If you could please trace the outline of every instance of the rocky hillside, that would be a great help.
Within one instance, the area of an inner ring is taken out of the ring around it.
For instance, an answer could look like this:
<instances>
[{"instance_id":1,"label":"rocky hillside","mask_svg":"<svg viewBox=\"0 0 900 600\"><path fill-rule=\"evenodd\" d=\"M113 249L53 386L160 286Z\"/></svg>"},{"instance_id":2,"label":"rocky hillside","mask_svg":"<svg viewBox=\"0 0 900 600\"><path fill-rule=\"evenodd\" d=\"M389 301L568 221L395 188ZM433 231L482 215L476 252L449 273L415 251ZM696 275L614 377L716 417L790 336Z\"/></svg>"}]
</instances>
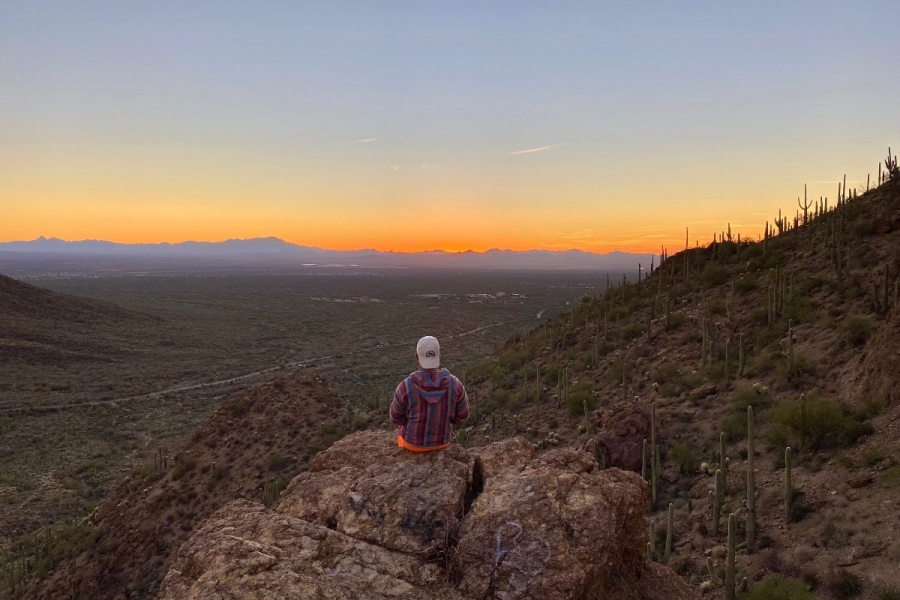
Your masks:
<instances>
[{"instance_id":1,"label":"rocky hillside","mask_svg":"<svg viewBox=\"0 0 900 600\"><path fill-rule=\"evenodd\" d=\"M180 549L162 585L160 600L234 599L240 598L433 599L525 598L559 600L601 597L680 600L693 597L688 587L668 568L644 561L647 536L645 521L649 498L648 486L635 474L615 469L601 469L591 454L569 449L553 450L538 456L529 441L517 437L468 452L457 445L444 452L418 455L398 449L391 433L372 431L350 435L316 457L309 471L295 478L273 510L246 500L234 501L215 513Z\"/></svg>"},{"instance_id":2,"label":"rocky hillside","mask_svg":"<svg viewBox=\"0 0 900 600\"><path fill-rule=\"evenodd\" d=\"M223 404L183 449L171 456L161 452L155 461L137 470L101 503L88 522L76 522L70 527L43 534L12 550L18 559L12 562L5 584L11 580L14 588L0 587L6 598L85 599L153 598L175 552L198 524L227 503L239 498L271 504L294 476L305 469L313 456L340 436L347 415L346 404L310 371L299 371L256 387Z\"/></svg>"},{"instance_id":3,"label":"rocky hillside","mask_svg":"<svg viewBox=\"0 0 900 600\"><path fill-rule=\"evenodd\" d=\"M900 265L900 176L869 192L817 207L780 222L763 241L751 243L731 238L727 230L709 245L672 255L639 284L612 285L606 294L588 299L568 313L509 343L503 351L467 376L476 417L461 438L471 445L520 433L542 447L578 447L591 450L603 464L644 472L657 489L654 510L657 560L672 520L673 548L668 563L692 583L710 588L720 586L727 555L728 514L735 513L735 580L747 579L751 598L777 598L776 590L789 588L804 598L900 598L900 509L900 397L898 393L900 313L897 308ZM785 459L789 447L791 468L788 488ZM755 418L748 429L748 410ZM724 475L717 487L716 470Z\"/></svg>"}]
</instances>

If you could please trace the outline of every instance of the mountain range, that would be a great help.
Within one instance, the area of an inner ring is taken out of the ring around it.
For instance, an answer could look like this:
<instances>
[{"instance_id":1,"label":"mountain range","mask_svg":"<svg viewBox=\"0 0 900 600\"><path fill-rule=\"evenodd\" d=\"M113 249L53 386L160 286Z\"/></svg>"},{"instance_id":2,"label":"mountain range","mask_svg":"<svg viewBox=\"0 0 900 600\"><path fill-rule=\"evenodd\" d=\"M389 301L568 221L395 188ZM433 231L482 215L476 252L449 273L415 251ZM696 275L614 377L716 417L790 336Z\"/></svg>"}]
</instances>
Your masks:
<instances>
[{"instance_id":1,"label":"mountain range","mask_svg":"<svg viewBox=\"0 0 900 600\"><path fill-rule=\"evenodd\" d=\"M188 241L178 243L128 244L97 240L69 241L42 237L29 241L0 242L0 252L8 252L127 258L201 258L224 261L252 258L258 260L293 260L306 265L327 265L409 267L573 269L632 269L658 260L654 255L630 253L616 251L602 254L573 249L560 251L538 250L517 251L505 249L492 249L482 252L471 251L453 252L438 250L415 252L378 251L374 249L343 250L331 250L295 244L273 237L246 239L231 239L220 242L206 242Z\"/></svg>"}]
</instances>

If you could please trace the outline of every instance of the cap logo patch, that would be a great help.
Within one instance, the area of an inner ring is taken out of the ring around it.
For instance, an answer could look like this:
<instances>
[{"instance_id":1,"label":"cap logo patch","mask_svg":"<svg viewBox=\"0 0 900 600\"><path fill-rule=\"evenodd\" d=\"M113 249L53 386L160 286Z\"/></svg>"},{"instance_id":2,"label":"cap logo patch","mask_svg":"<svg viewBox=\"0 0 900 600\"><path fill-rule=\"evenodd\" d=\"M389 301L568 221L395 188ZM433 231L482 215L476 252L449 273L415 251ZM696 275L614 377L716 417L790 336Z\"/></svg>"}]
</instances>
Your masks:
<instances>
[{"instance_id":1,"label":"cap logo patch","mask_svg":"<svg viewBox=\"0 0 900 600\"><path fill-rule=\"evenodd\" d=\"M434 350L430 350L426 352L426 357L428 358L432 358L436 357L436 354Z\"/></svg>"}]
</instances>

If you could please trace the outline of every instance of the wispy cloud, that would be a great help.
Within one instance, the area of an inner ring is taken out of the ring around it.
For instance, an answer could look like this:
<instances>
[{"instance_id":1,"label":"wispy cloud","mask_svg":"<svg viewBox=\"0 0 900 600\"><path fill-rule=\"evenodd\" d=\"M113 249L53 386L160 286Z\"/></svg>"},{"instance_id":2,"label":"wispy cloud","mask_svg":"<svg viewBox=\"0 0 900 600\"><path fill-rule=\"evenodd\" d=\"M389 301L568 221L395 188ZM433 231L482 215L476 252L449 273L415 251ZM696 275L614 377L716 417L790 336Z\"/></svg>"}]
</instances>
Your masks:
<instances>
[{"instance_id":1,"label":"wispy cloud","mask_svg":"<svg viewBox=\"0 0 900 600\"><path fill-rule=\"evenodd\" d=\"M370 138L366 138L355 140L354 144L355 143L369 143L376 142L378 138L372 137Z\"/></svg>"},{"instance_id":2,"label":"wispy cloud","mask_svg":"<svg viewBox=\"0 0 900 600\"><path fill-rule=\"evenodd\" d=\"M572 232L563 234L560 236L562 239L573 240L583 240L591 238L595 232L592 230L581 230L583 231Z\"/></svg>"},{"instance_id":3,"label":"wispy cloud","mask_svg":"<svg viewBox=\"0 0 900 600\"><path fill-rule=\"evenodd\" d=\"M391 166L392 170L397 171L401 170L401 167L396 165L393 165Z\"/></svg>"},{"instance_id":4,"label":"wispy cloud","mask_svg":"<svg viewBox=\"0 0 900 600\"><path fill-rule=\"evenodd\" d=\"M561 146L563 144L554 144L552 145L547 145L539 147L515 151L508 153L511 155L527 154L545 151L553 148Z\"/></svg>"}]
</instances>

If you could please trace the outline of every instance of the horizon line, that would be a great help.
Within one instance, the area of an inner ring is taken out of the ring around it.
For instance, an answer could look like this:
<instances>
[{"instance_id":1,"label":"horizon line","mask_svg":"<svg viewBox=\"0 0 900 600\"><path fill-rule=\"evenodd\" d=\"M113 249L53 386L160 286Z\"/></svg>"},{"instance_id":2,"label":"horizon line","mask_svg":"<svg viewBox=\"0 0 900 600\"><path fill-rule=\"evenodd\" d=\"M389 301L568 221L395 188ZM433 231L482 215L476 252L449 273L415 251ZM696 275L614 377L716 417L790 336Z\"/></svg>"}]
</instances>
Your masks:
<instances>
[{"instance_id":1,"label":"horizon line","mask_svg":"<svg viewBox=\"0 0 900 600\"><path fill-rule=\"evenodd\" d=\"M546 252L558 254L568 252L578 252L600 256L617 253L635 255L658 256L658 252L644 251L629 251L618 248L601 252L572 247L557 249L534 247L518 250L493 246L484 250L476 250L471 248L463 250L450 250L435 248L411 251L395 250L380 250L374 247L359 247L342 249L307 245L283 239L277 236L269 236L242 238L231 237L219 240L203 240L189 239L176 242L167 241L149 242L122 242L105 239L89 238L74 240L69 240L53 236L40 235L32 240L0 240L0 245L7 244L26 244L44 241L57 241L68 244L98 242L126 246L174 246L193 243L200 244L219 244L231 241L244 242L267 240L277 241L300 248L306 248L334 252L363 252L367 251L381 253L408 254L423 254L440 252L448 254L465 254L470 253L483 254L493 251L522 253L533 252Z\"/></svg>"}]
</instances>

